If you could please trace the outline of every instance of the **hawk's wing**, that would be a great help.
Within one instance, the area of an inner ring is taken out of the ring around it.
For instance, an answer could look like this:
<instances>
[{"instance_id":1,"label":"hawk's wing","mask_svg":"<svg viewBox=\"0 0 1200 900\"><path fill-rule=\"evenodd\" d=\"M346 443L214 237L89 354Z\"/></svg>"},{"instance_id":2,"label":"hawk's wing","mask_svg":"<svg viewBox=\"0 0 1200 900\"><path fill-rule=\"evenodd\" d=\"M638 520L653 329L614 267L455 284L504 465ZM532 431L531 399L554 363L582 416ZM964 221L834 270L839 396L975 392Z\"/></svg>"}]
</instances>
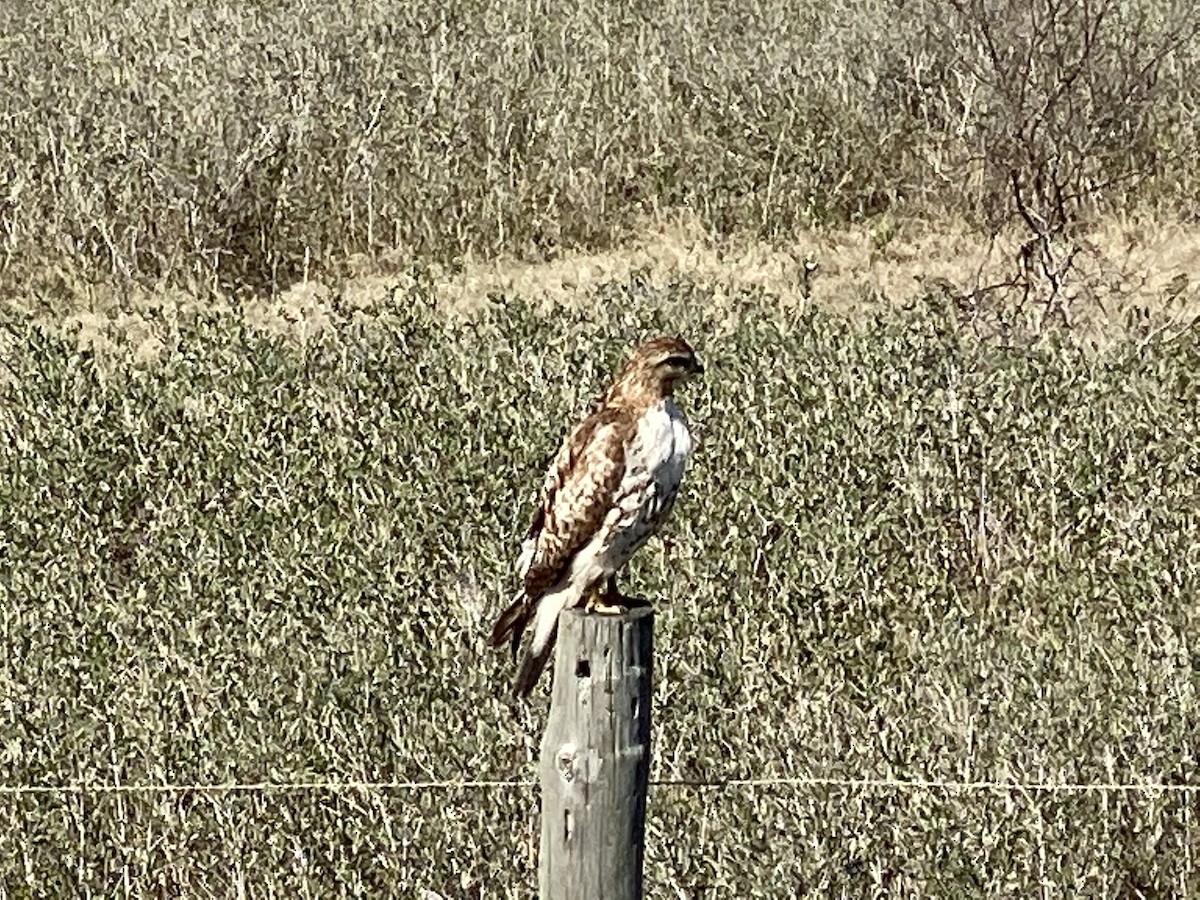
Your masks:
<instances>
[{"instance_id":1,"label":"hawk's wing","mask_svg":"<svg viewBox=\"0 0 1200 900\"><path fill-rule=\"evenodd\" d=\"M541 502L527 533L518 568L524 588L497 622L490 639L493 646L498 646L511 636L515 650L540 597L565 574L574 556L598 531L612 506L625 472L625 447L633 424L617 411L602 409L589 416L569 435L550 465L542 490Z\"/></svg>"},{"instance_id":2,"label":"hawk's wing","mask_svg":"<svg viewBox=\"0 0 1200 900\"><path fill-rule=\"evenodd\" d=\"M621 417L610 411L602 411L590 417L573 432L558 453L549 470L543 487L542 502L528 535L533 541L531 557L523 578L525 594L531 599L537 598L562 577L575 553L598 531L612 506L625 472L625 448L629 430Z\"/></svg>"}]
</instances>

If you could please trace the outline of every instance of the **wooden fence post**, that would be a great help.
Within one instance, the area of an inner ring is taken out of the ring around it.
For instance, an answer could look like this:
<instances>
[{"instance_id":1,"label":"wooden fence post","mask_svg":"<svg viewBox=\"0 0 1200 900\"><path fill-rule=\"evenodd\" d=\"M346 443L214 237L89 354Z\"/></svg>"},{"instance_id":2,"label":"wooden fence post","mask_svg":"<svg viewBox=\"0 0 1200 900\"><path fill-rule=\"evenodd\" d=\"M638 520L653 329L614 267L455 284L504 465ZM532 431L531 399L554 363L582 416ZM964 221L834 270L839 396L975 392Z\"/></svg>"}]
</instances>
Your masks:
<instances>
[{"instance_id":1,"label":"wooden fence post","mask_svg":"<svg viewBox=\"0 0 1200 900\"><path fill-rule=\"evenodd\" d=\"M645 817L649 771L653 612L647 606L614 616L566 609L559 618L551 709L541 749L542 824L539 869L540 900L641 900Z\"/></svg>"}]
</instances>

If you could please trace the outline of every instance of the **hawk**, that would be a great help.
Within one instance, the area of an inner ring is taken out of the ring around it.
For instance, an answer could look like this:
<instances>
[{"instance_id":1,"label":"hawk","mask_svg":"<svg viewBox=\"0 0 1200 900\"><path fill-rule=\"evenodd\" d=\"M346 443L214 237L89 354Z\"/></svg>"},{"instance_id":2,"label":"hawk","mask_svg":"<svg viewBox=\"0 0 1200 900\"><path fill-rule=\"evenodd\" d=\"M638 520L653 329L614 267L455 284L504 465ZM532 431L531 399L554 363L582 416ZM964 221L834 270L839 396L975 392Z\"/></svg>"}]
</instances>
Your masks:
<instances>
[{"instance_id":1,"label":"hawk","mask_svg":"<svg viewBox=\"0 0 1200 900\"><path fill-rule=\"evenodd\" d=\"M621 611L623 604L616 580L618 572L664 521L673 506L693 444L685 417L672 397L678 380L704 371L689 343L678 337L659 337L638 346L612 384L587 415L567 436L545 476L539 505L522 543L516 568L522 584L514 600L497 620L488 642L495 648L510 640L515 659L523 633L532 620L534 632L513 689L517 696L529 696L553 649L560 611L581 606L598 611Z\"/></svg>"}]
</instances>

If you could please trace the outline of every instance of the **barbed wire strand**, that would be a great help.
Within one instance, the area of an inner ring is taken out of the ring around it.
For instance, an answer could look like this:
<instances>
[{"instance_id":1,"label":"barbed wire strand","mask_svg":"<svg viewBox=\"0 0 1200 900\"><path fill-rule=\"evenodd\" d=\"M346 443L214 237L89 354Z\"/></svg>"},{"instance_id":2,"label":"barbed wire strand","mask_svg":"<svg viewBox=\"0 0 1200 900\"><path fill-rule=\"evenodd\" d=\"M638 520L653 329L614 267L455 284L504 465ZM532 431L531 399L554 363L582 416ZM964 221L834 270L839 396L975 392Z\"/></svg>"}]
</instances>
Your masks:
<instances>
[{"instance_id":1,"label":"barbed wire strand","mask_svg":"<svg viewBox=\"0 0 1200 900\"><path fill-rule=\"evenodd\" d=\"M779 777L747 779L657 779L650 782L652 787L711 789L774 787L795 787L897 790L906 791L1071 793L1165 793L1200 794L1200 784L1134 783L1098 783L928 780L918 779L812 777ZM507 780L345 781L251 782L176 784L124 784L0 785L0 796L113 794L218 793L380 792L395 791L525 789L537 787L538 782L526 779Z\"/></svg>"}]
</instances>

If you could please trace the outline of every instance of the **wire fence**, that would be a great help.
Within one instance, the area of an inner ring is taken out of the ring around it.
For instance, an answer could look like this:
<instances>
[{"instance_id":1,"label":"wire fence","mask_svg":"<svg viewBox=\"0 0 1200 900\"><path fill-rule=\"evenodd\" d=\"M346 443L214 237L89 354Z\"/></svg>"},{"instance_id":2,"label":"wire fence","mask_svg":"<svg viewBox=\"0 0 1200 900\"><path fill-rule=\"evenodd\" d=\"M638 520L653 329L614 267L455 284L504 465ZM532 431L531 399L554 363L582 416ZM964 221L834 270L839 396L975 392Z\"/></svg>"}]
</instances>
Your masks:
<instances>
[{"instance_id":1,"label":"wire fence","mask_svg":"<svg viewBox=\"0 0 1200 900\"><path fill-rule=\"evenodd\" d=\"M807 777L778 777L750 779L651 779L650 786L657 788L727 789L753 789L763 787L833 788L863 790L970 792L1065 793L1125 793L1200 794L1200 784L1138 783L1099 783L980 781L871 778ZM49 795L207 793L393 792L439 790L450 791L537 788L538 782L530 779L494 780L356 781L243 782L178 784L126 784L0 785L0 796Z\"/></svg>"}]
</instances>

